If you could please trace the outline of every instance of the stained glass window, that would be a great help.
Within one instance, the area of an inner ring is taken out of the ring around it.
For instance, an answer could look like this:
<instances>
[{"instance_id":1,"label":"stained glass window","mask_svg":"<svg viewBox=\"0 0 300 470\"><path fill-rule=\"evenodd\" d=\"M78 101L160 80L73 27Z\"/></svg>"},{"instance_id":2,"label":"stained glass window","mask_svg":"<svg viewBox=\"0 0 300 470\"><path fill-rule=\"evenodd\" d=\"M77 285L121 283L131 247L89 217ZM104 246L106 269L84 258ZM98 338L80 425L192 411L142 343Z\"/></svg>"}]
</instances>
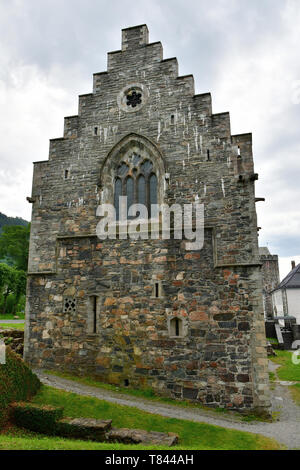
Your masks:
<instances>
[{"instance_id":1,"label":"stained glass window","mask_svg":"<svg viewBox=\"0 0 300 470\"><path fill-rule=\"evenodd\" d=\"M142 175L141 174L138 178L138 203L146 205L146 190L145 177Z\"/></svg>"},{"instance_id":2,"label":"stained glass window","mask_svg":"<svg viewBox=\"0 0 300 470\"><path fill-rule=\"evenodd\" d=\"M132 91L128 93L126 97L127 101L127 106L130 106L135 107L140 104L141 104L141 97L142 97L141 93L139 93L135 91Z\"/></svg>"},{"instance_id":3,"label":"stained glass window","mask_svg":"<svg viewBox=\"0 0 300 470\"><path fill-rule=\"evenodd\" d=\"M155 217L157 214L157 210L156 212L154 208L152 208L152 205L157 204L157 178L155 174L152 174L150 177L149 183L150 191L150 203L151 217Z\"/></svg>"},{"instance_id":4,"label":"stained glass window","mask_svg":"<svg viewBox=\"0 0 300 470\"><path fill-rule=\"evenodd\" d=\"M114 201L114 206L116 210L116 220L119 220L119 198L122 194L122 182L120 178L117 178L115 181Z\"/></svg>"},{"instance_id":5,"label":"stained glass window","mask_svg":"<svg viewBox=\"0 0 300 470\"><path fill-rule=\"evenodd\" d=\"M134 205L134 182L133 178L129 176L126 181L126 188L127 202L127 206L128 210L133 203Z\"/></svg>"},{"instance_id":6,"label":"stained glass window","mask_svg":"<svg viewBox=\"0 0 300 470\"><path fill-rule=\"evenodd\" d=\"M127 202L128 210L131 205L136 203L143 204L147 207L149 217L155 215L151 213L151 204L157 204L158 200L157 190L158 191L157 177L153 170L154 170L153 163L148 159L144 159L139 155L134 152L129 159L120 163L116 170L116 176L114 188L114 203L116 210L116 216L118 221L120 216L119 197L122 195L127 196Z\"/></svg>"}]
</instances>

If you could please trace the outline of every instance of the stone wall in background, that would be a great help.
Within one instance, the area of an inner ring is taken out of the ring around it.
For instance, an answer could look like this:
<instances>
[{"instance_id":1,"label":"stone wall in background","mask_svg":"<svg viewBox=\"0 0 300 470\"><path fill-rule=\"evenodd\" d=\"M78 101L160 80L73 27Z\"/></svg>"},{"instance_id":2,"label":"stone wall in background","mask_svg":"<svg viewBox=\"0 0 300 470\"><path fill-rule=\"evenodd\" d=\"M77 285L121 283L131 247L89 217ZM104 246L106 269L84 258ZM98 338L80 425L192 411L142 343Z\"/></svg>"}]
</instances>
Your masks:
<instances>
[{"instance_id":1,"label":"stone wall in background","mask_svg":"<svg viewBox=\"0 0 300 470\"><path fill-rule=\"evenodd\" d=\"M260 258L262 265L263 293L264 312L266 318L273 318L274 314L273 307L272 296L271 292L279 285L280 281L279 268L278 259L278 255L272 255L267 247L260 247L259 250L260 254Z\"/></svg>"},{"instance_id":2,"label":"stone wall in background","mask_svg":"<svg viewBox=\"0 0 300 470\"><path fill-rule=\"evenodd\" d=\"M2 329L0 325L0 338L3 338L5 344L10 346L10 347L13 351L21 356L23 356L24 344L24 331L16 329L11 328L11 329L8 328Z\"/></svg>"}]
</instances>

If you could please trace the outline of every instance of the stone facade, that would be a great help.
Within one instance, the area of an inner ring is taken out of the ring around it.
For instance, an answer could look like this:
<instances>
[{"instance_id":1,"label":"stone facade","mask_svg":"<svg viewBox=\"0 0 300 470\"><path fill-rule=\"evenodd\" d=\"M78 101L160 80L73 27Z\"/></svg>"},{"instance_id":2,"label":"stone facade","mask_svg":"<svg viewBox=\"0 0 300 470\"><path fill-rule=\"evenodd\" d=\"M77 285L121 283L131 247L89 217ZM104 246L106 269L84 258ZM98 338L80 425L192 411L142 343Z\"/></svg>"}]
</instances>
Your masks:
<instances>
[{"instance_id":1,"label":"stone facade","mask_svg":"<svg viewBox=\"0 0 300 470\"><path fill-rule=\"evenodd\" d=\"M178 76L177 58L164 59L161 42L149 43L147 25L122 30L122 50L108 53L108 71L94 74L93 92L79 97L79 115L65 118L64 137L50 140L49 160L34 163L32 196L28 199L33 202L25 337L25 360L37 367L66 370L79 374L91 374L106 382L137 387L152 387L158 393L176 398L195 400L208 405L240 409L266 409L269 405L266 345L263 314L261 266L258 247L254 183L257 178L253 166L251 134L231 135L229 113L213 114L210 93L195 95L193 75ZM203 250L187 252L184 240L99 240L96 235L96 209L100 202L113 202L116 178L121 164L133 164L132 155L150 161L157 180L157 200L166 204L200 202L205 205L205 238Z\"/></svg>"},{"instance_id":2,"label":"stone facade","mask_svg":"<svg viewBox=\"0 0 300 470\"><path fill-rule=\"evenodd\" d=\"M260 247L259 250L261 263L262 263L263 292L263 301L265 318L273 318L274 316L272 297L272 291L278 286L280 282L279 269L278 259L278 255L272 255L267 247Z\"/></svg>"}]
</instances>

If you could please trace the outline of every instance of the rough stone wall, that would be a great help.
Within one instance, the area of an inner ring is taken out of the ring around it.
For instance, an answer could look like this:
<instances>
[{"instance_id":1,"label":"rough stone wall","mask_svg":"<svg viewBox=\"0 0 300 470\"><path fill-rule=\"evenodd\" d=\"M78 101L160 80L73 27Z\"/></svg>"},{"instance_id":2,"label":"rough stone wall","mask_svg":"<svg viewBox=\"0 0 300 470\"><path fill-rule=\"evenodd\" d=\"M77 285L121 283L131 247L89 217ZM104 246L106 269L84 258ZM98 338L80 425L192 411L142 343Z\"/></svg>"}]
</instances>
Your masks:
<instances>
[{"instance_id":1,"label":"rough stone wall","mask_svg":"<svg viewBox=\"0 0 300 470\"><path fill-rule=\"evenodd\" d=\"M254 185L256 178L253 168L251 133L231 137L229 113L212 114L210 93L195 96L193 75L179 77L176 58L163 60L161 42L149 44L147 26L142 26L122 30L122 50L108 53L108 71L94 74L93 93L79 96L79 115L65 118L64 138L50 140L49 161L35 163L32 194L33 205L26 318L25 359L35 366L65 369L78 373L91 373L108 382L153 388L164 395L197 400L209 405L243 409L269 407L265 338L263 334L263 314L260 263L258 248ZM177 203L203 202L205 206L205 242L202 250L187 252L184 240L99 240L96 236L96 208L100 202L112 202L113 160L130 146L148 152L157 166L160 200L168 204ZM142 103L136 110L127 108L123 96L131 87L141 91ZM91 301L97 295L97 332L91 332ZM182 337L172 337L171 320L176 317L182 320ZM159 283L159 299L153 293L155 281ZM66 300L74 304L66 311Z\"/></svg>"},{"instance_id":2,"label":"rough stone wall","mask_svg":"<svg viewBox=\"0 0 300 470\"><path fill-rule=\"evenodd\" d=\"M279 285L280 281L279 271L278 256L276 255L271 255L267 247L260 247L259 250L260 254L260 258L262 265L263 291L263 299L265 318L273 318L274 314L273 307L272 296L271 292Z\"/></svg>"}]
</instances>

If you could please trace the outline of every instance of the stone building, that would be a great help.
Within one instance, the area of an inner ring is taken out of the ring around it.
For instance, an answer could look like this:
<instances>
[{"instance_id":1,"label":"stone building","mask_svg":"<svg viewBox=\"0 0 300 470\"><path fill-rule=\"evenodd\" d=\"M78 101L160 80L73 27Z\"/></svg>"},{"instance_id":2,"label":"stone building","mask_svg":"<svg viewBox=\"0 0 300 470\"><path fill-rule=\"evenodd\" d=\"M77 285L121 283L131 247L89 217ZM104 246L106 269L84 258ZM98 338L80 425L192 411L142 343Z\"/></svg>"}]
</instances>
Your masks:
<instances>
[{"instance_id":1,"label":"stone building","mask_svg":"<svg viewBox=\"0 0 300 470\"><path fill-rule=\"evenodd\" d=\"M267 247L260 247L259 250L262 266L263 292L263 298L264 312L265 318L273 318L274 315L272 297L272 291L277 287L280 282L279 269L278 259L278 255L272 255Z\"/></svg>"},{"instance_id":2,"label":"stone building","mask_svg":"<svg viewBox=\"0 0 300 470\"><path fill-rule=\"evenodd\" d=\"M34 163L32 196L28 200L33 204L30 246L25 342L25 359L34 366L66 370L79 374L91 374L106 382L133 387L151 387L162 395L193 400L209 405L240 409L266 409L269 405L267 364L254 186L257 176L254 172L251 134L231 135L229 112L213 114L210 93L195 95L193 75L179 76L177 58L164 59L161 42L149 43L147 25L122 29L122 49L108 53L107 71L93 74L93 93L80 95L78 115L64 118L64 137L50 140L49 160ZM126 194L134 201L184 204L198 201L205 206L205 236L203 249L196 251L186 251L186 239L99 240L96 235L97 217L96 210L99 203L115 203L119 194Z\"/></svg>"},{"instance_id":3,"label":"stone building","mask_svg":"<svg viewBox=\"0 0 300 470\"><path fill-rule=\"evenodd\" d=\"M274 316L279 317L288 316L296 318L296 324L300 326L300 264L296 265L294 260L291 265L291 270L289 274L277 285L276 285L271 294L274 307Z\"/></svg>"}]
</instances>

